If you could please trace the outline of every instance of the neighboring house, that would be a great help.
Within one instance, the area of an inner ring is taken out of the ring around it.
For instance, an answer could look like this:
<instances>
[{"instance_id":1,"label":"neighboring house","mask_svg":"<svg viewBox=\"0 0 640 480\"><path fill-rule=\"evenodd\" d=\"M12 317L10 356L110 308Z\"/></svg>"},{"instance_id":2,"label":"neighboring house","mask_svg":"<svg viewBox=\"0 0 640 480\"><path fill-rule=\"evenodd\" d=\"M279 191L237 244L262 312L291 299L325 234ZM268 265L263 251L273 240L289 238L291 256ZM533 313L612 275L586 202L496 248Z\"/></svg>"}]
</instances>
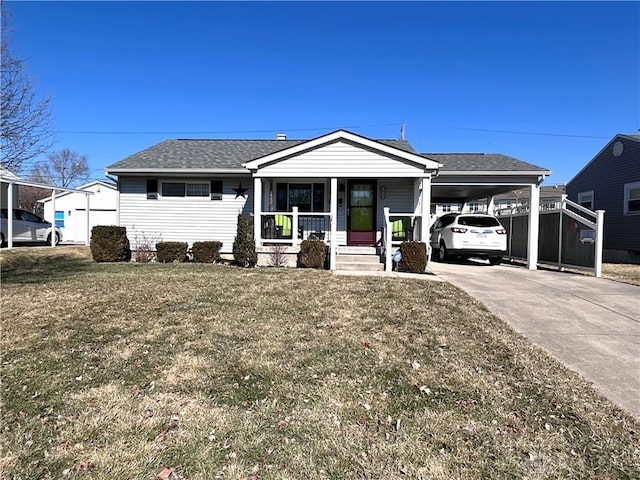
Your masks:
<instances>
[{"instance_id":1,"label":"neighboring house","mask_svg":"<svg viewBox=\"0 0 640 480\"><path fill-rule=\"evenodd\" d=\"M437 155L418 154L406 140L373 140L342 129L310 140L290 140L280 134L276 140L167 140L107 167L107 173L118 176L119 194L118 223L126 228L134 249L136 237L191 242L205 240L223 241L222 254L231 254L239 214L253 214L257 252L266 253L275 242L287 244L290 252L295 252L304 238L322 238L329 246L332 270L339 247L376 246L389 251L384 231L391 228L390 216L410 217L411 228L403 233L416 240L428 238L432 198L455 202L485 197L528 185L537 192L539 183L550 171L505 156L478 172L461 162L453 166L447 177Z\"/></svg>"},{"instance_id":2,"label":"neighboring house","mask_svg":"<svg viewBox=\"0 0 640 480\"><path fill-rule=\"evenodd\" d=\"M44 207L44 218L53 223L62 230L64 241L86 243L87 237L87 195L73 191L55 195L55 213L53 209L53 203L50 197L40 200ZM117 225L117 208L118 194L117 187L113 184L97 180L80 186L76 190L88 192L93 192L89 201L89 232L95 225Z\"/></svg>"},{"instance_id":3,"label":"neighboring house","mask_svg":"<svg viewBox=\"0 0 640 480\"><path fill-rule=\"evenodd\" d=\"M569 199L589 209L605 211L604 232L604 261L640 263L640 135L617 134L567 185L567 194Z\"/></svg>"}]
</instances>

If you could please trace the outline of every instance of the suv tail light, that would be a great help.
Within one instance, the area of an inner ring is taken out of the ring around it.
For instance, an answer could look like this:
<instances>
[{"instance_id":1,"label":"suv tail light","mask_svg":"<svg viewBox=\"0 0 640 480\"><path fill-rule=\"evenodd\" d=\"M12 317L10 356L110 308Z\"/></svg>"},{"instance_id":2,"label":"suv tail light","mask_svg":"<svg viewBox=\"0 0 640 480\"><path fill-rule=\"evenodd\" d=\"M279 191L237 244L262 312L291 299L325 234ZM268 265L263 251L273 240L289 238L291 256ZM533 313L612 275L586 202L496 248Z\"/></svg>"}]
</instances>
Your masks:
<instances>
[{"instance_id":1,"label":"suv tail light","mask_svg":"<svg viewBox=\"0 0 640 480\"><path fill-rule=\"evenodd\" d=\"M467 229L466 228L456 227L452 227L451 230L452 232L457 233L466 233Z\"/></svg>"},{"instance_id":2,"label":"suv tail light","mask_svg":"<svg viewBox=\"0 0 640 480\"><path fill-rule=\"evenodd\" d=\"M502 228L498 229L496 229L496 233L499 234L507 234L506 229Z\"/></svg>"}]
</instances>

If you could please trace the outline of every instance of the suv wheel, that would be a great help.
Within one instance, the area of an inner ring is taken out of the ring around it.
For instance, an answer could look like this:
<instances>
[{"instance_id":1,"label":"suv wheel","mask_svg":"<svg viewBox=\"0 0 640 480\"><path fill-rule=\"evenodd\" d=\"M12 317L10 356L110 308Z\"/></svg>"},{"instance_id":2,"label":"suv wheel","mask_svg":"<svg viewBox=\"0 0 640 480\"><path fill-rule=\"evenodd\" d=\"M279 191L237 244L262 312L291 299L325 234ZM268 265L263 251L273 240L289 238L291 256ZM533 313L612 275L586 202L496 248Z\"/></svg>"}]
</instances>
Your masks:
<instances>
[{"instance_id":1,"label":"suv wheel","mask_svg":"<svg viewBox=\"0 0 640 480\"><path fill-rule=\"evenodd\" d=\"M440 245L438 252L438 260L441 262L445 262L448 258L449 256L446 249L444 242L441 242Z\"/></svg>"},{"instance_id":2,"label":"suv wheel","mask_svg":"<svg viewBox=\"0 0 640 480\"><path fill-rule=\"evenodd\" d=\"M502 259L501 255L497 257L490 257L489 259L490 265L498 265L501 263Z\"/></svg>"}]
</instances>

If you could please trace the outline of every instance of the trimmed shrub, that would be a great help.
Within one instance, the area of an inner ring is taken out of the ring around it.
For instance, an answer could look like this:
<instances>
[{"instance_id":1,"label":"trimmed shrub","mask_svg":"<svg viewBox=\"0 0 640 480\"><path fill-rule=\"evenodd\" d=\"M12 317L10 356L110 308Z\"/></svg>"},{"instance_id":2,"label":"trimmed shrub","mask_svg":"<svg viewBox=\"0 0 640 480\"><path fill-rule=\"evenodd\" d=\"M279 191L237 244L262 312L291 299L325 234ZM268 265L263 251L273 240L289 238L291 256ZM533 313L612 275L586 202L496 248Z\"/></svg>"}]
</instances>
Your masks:
<instances>
[{"instance_id":1,"label":"trimmed shrub","mask_svg":"<svg viewBox=\"0 0 640 480\"><path fill-rule=\"evenodd\" d=\"M165 263L182 262L186 260L188 246L187 242L182 242L168 241L166 242L160 242L156 243L156 257L158 262Z\"/></svg>"},{"instance_id":2,"label":"trimmed shrub","mask_svg":"<svg viewBox=\"0 0 640 480\"><path fill-rule=\"evenodd\" d=\"M94 262L114 262L129 261L131 257L131 253L129 241L126 232L126 227L112 226L93 226L91 234L90 248Z\"/></svg>"},{"instance_id":3,"label":"trimmed shrub","mask_svg":"<svg viewBox=\"0 0 640 480\"><path fill-rule=\"evenodd\" d=\"M193 261L197 263L213 263L220 258L219 252L222 246L222 243L218 241L203 241L201 242L194 242L192 247Z\"/></svg>"},{"instance_id":4,"label":"trimmed shrub","mask_svg":"<svg viewBox=\"0 0 640 480\"><path fill-rule=\"evenodd\" d=\"M426 243L414 241L406 241L401 243L400 248L400 252L402 256L401 260L398 265L398 270L403 272L420 273L424 273L427 263L427 252Z\"/></svg>"},{"instance_id":5,"label":"trimmed shrub","mask_svg":"<svg viewBox=\"0 0 640 480\"><path fill-rule=\"evenodd\" d=\"M298 265L307 268L324 268L324 265L326 257L326 244L320 240L304 240L301 244L298 256Z\"/></svg>"},{"instance_id":6,"label":"trimmed shrub","mask_svg":"<svg viewBox=\"0 0 640 480\"><path fill-rule=\"evenodd\" d=\"M233 246L233 255L236 262L243 267L254 267L257 263L257 256L253 232L253 223L251 219L241 214L238 217L237 234Z\"/></svg>"}]
</instances>

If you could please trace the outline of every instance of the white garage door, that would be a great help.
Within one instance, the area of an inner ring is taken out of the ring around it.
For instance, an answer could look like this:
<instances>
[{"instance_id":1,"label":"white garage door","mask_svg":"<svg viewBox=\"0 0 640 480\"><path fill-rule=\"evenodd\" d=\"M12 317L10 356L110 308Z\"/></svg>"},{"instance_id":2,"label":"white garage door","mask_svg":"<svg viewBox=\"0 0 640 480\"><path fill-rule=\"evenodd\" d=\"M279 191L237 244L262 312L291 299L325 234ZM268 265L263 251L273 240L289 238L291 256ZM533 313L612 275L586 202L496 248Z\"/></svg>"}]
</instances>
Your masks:
<instances>
[{"instance_id":1,"label":"white garage door","mask_svg":"<svg viewBox=\"0 0 640 480\"><path fill-rule=\"evenodd\" d=\"M116 225L116 210L97 210L91 209L89 217L89 235L92 227L94 226L99 225ZM80 242L86 242L86 210L81 210L77 209L76 213L75 238L65 238L65 240Z\"/></svg>"}]
</instances>

